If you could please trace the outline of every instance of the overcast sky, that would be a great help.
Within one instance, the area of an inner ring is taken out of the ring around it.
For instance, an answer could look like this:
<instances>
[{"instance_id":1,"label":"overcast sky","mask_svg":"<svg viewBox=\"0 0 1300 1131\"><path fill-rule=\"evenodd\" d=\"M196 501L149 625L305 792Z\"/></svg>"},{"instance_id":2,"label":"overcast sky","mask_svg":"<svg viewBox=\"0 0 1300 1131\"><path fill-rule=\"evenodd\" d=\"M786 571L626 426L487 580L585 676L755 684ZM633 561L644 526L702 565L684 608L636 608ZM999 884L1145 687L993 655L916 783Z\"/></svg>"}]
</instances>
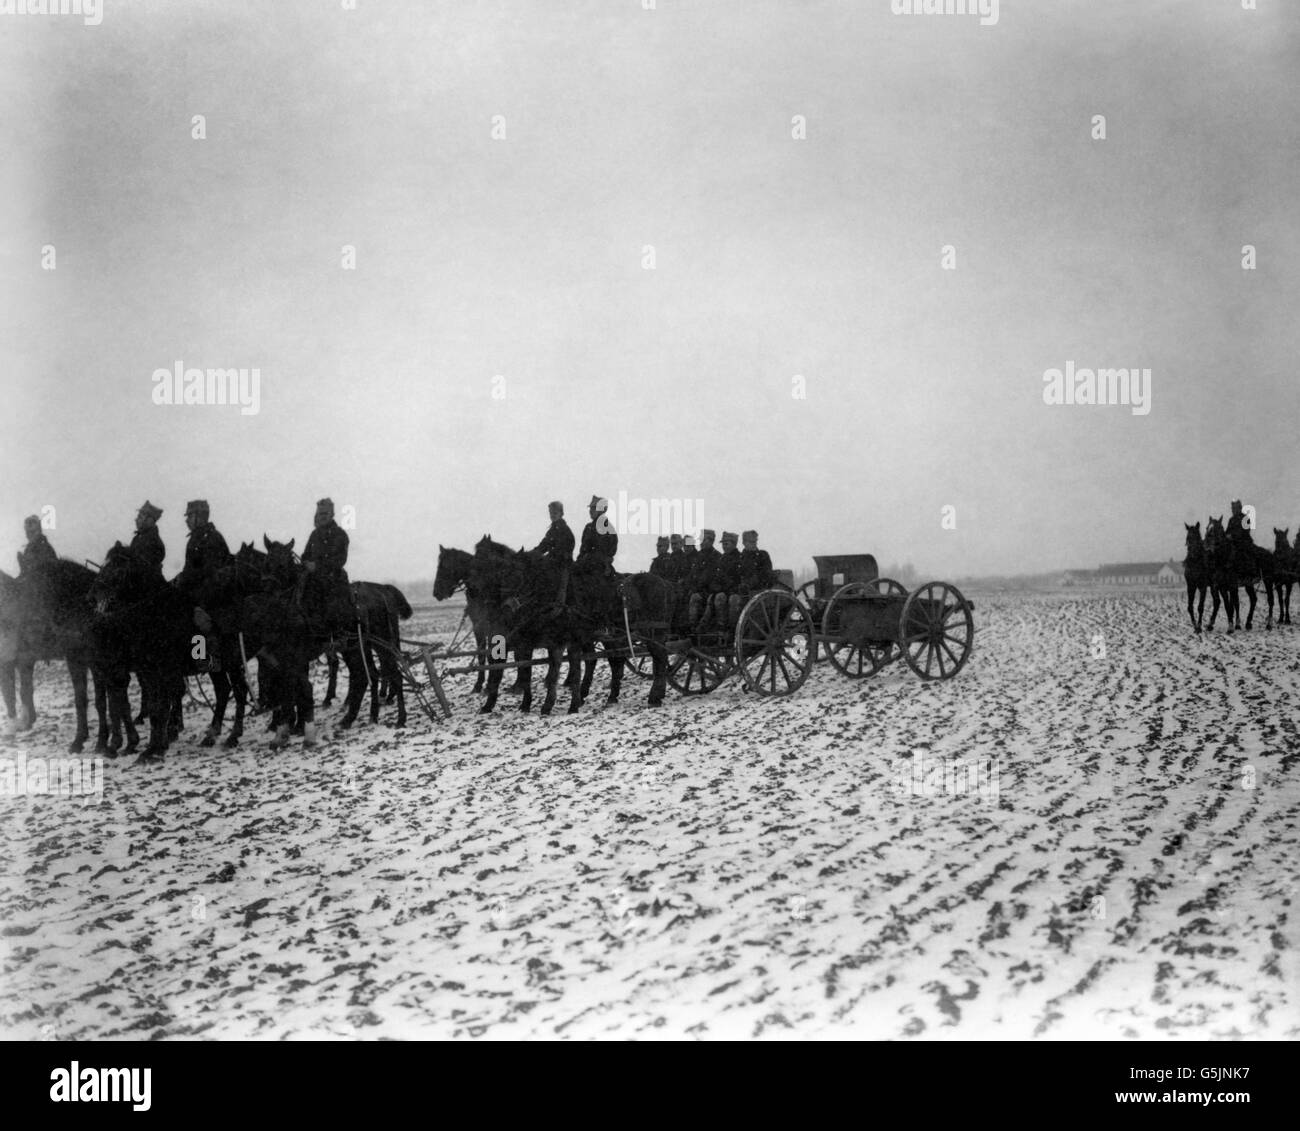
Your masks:
<instances>
[{"instance_id":1,"label":"overcast sky","mask_svg":"<svg viewBox=\"0 0 1300 1131\"><path fill-rule=\"evenodd\" d=\"M806 568L814 553L867 551L938 577L1182 556L1182 522L1224 512L1235 495L1257 506L1262 526L1300 526L1300 303L1300 3L1266 0L1248 12L1235 0L1003 0L995 26L967 16L896 16L884 0L624 0L359 0L354 12L331 0L109 0L99 27L73 16L0 15L0 382L0 563L11 569L24 515L53 505L60 553L101 558L146 497L162 507L169 573L183 561L185 500L204 496L227 539L307 537L319 495L354 508L353 578L430 577L439 543L468 547L485 531L510 544L536 543L557 497L578 533L590 494L702 501L702 526L758 531L778 566ZM1151 408L1044 404L1044 371L1067 366L1150 368ZM259 369L259 407L154 404L154 370L183 366ZM645 568L654 536L623 537L618 568ZM1258 269L1242 270L1244 244L1257 247Z\"/></svg>"}]
</instances>

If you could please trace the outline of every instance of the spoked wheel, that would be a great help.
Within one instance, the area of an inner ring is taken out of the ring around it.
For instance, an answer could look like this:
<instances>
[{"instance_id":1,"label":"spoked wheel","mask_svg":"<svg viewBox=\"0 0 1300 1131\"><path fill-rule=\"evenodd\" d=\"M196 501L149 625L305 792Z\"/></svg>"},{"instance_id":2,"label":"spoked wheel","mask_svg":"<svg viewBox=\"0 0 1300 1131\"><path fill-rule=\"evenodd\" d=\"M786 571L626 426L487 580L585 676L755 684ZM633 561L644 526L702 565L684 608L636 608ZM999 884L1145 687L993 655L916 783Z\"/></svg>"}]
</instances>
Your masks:
<instances>
[{"instance_id":1,"label":"spoked wheel","mask_svg":"<svg viewBox=\"0 0 1300 1131\"><path fill-rule=\"evenodd\" d=\"M947 679L957 674L965 664L972 650L974 629L971 607L954 585L944 582L929 582L919 588L908 597L902 611L900 631L904 658L916 674L924 680Z\"/></svg>"},{"instance_id":2,"label":"spoked wheel","mask_svg":"<svg viewBox=\"0 0 1300 1131\"><path fill-rule=\"evenodd\" d=\"M627 659L625 665L626 669L638 678L649 679L653 677L653 657L646 652Z\"/></svg>"},{"instance_id":3,"label":"spoked wheel","mask_svg":"<svg viewBox=\"0 0 1300 1131\"><path fill-rule=\"evenodd\" d=\"M794 592L796 597L811 613L815 628L819 609L825 602L818 597L819 578L813 578L799 586ZM819 649L814 649L814 662L819 661L821 657Z\"/></svg>"},{"instance_id":4,"label":"spoked wheel","mask_svg":"<svg viewBox=\"0 0 1300 1131\"><path fill-rule=\"evenodd\" d=\"M715 657L692 648L686 652L673 656L670 662L667 678L670 685L683 695L695 695L708 694L718 687L731 673L732 666L726 657Z\"/></svg>"},{"instance_id":5,"label":"spoked wheel","mask_svg":"<svg viewBox=\"0 0 1300 1131\"><path fill-rule=\"evenodd\" d=\"M890 578L878 578L869 582L854 582L840 588L828 603L821 625L822 640L831 663L843 674L851 678L860 679L872 676L901 656L901 647L895 639L897 621L890 614L890 605L896 613L901 599L907 597L907 589L900 583Z\"/></svg>"},{"instance_id":6,"label":"spoked wheel","mask_svg":"<svg viewBox=\"0 0 1300 1131\"><path fill-rule=\"evenodd\" d=\"M780 696L792 693L805 682L815 662L816 646L811 614L795 595L781 590L767 590L752 597L742 610L735 633L736 656L747 688L764 696Z\"/></svg>"}]
</instances>

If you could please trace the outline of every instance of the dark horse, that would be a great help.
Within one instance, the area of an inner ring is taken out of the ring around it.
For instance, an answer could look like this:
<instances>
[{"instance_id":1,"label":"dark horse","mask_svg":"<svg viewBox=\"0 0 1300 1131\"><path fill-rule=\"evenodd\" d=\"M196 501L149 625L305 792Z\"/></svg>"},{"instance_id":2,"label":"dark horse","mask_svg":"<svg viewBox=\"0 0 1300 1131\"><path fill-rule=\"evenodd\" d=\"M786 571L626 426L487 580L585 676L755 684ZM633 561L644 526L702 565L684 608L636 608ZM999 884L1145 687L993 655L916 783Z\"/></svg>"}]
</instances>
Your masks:
<instances>
[{"instance_id":1,"label":"dark horse","mask_svg":"<svg viewBox=\"0 0 1300 1131\"><path fill-rule=\"evenodd\" d=\"M1274 586L1277 592L1279 611L1278 624L1291 625L1290 608L1292 588L1300 578L1300 533L1297 537L1297 546L1293 547L1288 540L1289 528L1280 530L1274 527L1275 543L1274 555L1275 567Z\"/></svg>"},{"instance_id":2,"label":"dark horse","mask_svg":"<svg viewBox=\"0 0 1300 1131\"><path fill-rule=\"evenodd\" d=\"M1193 525L1184 524L1186 532L1186 554L1183 565L1187 594L1187 609L1194 631L1201 634L1204 614L1204 607L1207 590L1210 586L1210 573L1199 522ZM1216 593L1212 610L1212 625L1214 612L1218 606L1219 600ZM1198 594L1200 606L1193 607Z\"/></svg>"},{"instance_id":3,"label":"dark horse","mask_svg":"<svg viewBox=\"0 0 1300 1131\"><path fill-rule=\"evenodd\" d=\"M557 563L505 548L485 537L477 546L470 581L485 602L488 640L512 648L526 675L520 709L527 712L531 705L531 659L534 648L545 648L549 660L542 714L547 714L555 704L560 652L568 654L571 674L569 714L580 709L590 688L598 643L613 644L604 651L611 668L610 704L618 699L626 656L620 649L621 640L630 633L645 643L652 657L654 678L648 702L659 706L665 694L668 657L662 638L670 621L671 595L668 584L646 573L626 577L577 565L571 570L566 603L557 608L555 601L559 579ZM501 674L499 669L490 673L484 713L494 707ZM577 679L578 663L588 657L583 681ZM612 632L615 625L624 627L621 633Z\"/></svg>"},{"instance_id":4,"label":"dark horse","mask_svg":"<svg viewBox=\"0 0 1300 1131\"><path fill-rule=\"evenodd\" d=\"M18 580L0 571L0 685L9 719L15 719L15 672L18 676L21 706L17 719L18 731L30 729L36 718L32 684L35 661L64 659L72 682L77 725L70 753L81 753L89 737L88 714L88 674L93 676L98 728L95 752L108 753L108 726L106 712L106 679L94 656L89 595L96 573L82 564L60 559L37 568Z\"/></svg>"},{"instance_id":5,"label":"dark horse","mask_svg":"<svg viewBox=\"0 0 1300 1131\"><path fill-rule=\"evenodd\" d=\"M1257 602L1256 586L1262 583L1266 589L1269 607L1266 628L1272 629L1273 593L1275 567L1272 554L1250 541L1248 532L1240 545L1234 545L1224 530L1222 516L1208 519L1205 546L1214 601L1208 629L1212 630L1221 594L1229 633L1241 628L1239 588L1245 586L1249 601L1249 608L1244 629L1251 629Z\"/></svg>"},{"instance_id":6,"label":"dark horse","mask_svg":"<svg viewBox=\"0 0 1300 1131\"><path fill-rule=\"evenodd\" d=\"M141 687L142 701L150 726L150 739L140 758L141 763L161 762L168 746L179 730L178 708L184 692L184 675L196 671L194 652L196 634L201 639L193 623L193 606L189 599L151 570L141 568L133 554L119 542L110 551L89 592L95 607L93 634L96 657L109 678L108 696L111 721L115 732L119 724L127 726L130 737L125 753L134 750L127 690L130 672L136 673Z\"/></svg>"},{"instance_id":7,"label":"dark horse","mask_svg":"<svg viewBox=\"0 0 1300 1131\"><path fill-rule=\"evenodd\" d=\"M295 717L302 723L308 744L314 742L314 712L308 668L311 661L326 652L338 650L348 668L349 684L340 727L350 727L355 720L367 685L370 689L370 719L377 723L379 714L379 686L368 638L377 642L381 671L397 693L398 728L406 724L405 695L396 653L400 650L400 619L411 614L404 597L399 606L385 586L357 583L350 588L351 608L332 609L328 626L309 620L298 598L302 570L290 543L276 543L263 536L267 551L263 562L270 590L247 601L262 645L258 653L259 673L268 669L278 729L274 747L287 744L290 724Z\"/></svg>"},{"instance_id":8,"label":"dark horse","mask_svg":"<svg viewBox=\"0 0 1300 1131\"><path fill-rule=\"evenodd\" d=\"M488 654L488 626L489 614L484 597L471 579L475 558L474 553L440 545L437 567L432 594L437 601L445 601L463 588L466 598L466 615L469 620L477 654L481 658ZM477 677L473 689L475 695L483 691L488 672L486 661L481 659L477 666ZM523 692L524 670L521 666L517 671L515 683L507 692ZM490 543L488 535L483 538Z\"/></svg>"}]
</instances>

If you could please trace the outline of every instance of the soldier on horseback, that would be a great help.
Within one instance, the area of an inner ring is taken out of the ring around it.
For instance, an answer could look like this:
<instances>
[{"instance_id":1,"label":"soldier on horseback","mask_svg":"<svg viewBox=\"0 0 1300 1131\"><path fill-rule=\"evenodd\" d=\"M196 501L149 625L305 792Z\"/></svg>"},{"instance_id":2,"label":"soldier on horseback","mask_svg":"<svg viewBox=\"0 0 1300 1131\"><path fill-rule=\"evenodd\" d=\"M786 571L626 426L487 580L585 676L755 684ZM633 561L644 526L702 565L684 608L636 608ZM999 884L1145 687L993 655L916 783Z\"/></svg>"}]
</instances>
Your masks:
<instances>
[{"instance_id":1,"label":"soldier on horseback","mask_svg":"<svg viewBox=\"0 0 1300 1131\"><path fill-rule=\"evenodd\" d=\"M301 556L304 573L300 587L302 605L310 617L322 623L327 631L349 628L354 619L348 577L345 567L348 555L349 535L334 521L334 505L328 497L318 501L314 519L314 527Z\"/></svg>"},{"instance_id":2,"label":"soldier on horseback","mask_svg":"<svg viewBox=\"0 0 1300 1131\"><path fill-rule=\"evenodd\" d=\"M129 546L130 552L142 569L155 575L159 584L163 584L163 574L162 569L165 556L165 548L157 528L157 522L164 512L146 500L137 513L135 521L136 533Z\"/></svg>"},{"instance_id":3,"label":"soldier on horseback","mask_svg":"<svg viewBox=\"0 0 1300 1131\"><path fill-rule=\"evenodd\" d=\"M608 500L594 495L588 508L591 519L583 530L576 566L581 570L607 574L613 574L613 561L617 553L618 541L617 533L613 530L606 516Z\"/></svg>"},{"instance_id":4,"label":"soldier on horseback","mask_svg":"<svg viewBox=\"0 0 1300 1131\"><path fill-rule=\"evenodd\" d=\"M210 519L209 504L204 500L193 500L186 505L185 520L189 532L183 569L172 582L195 605L194 622L205 637L207 655L215 664L218 654L211 639L213 626L209 611L199 607L203 597L203 589L214 580L218 570L231 562L231 555L226 542Z\"/></svg>"},{"instance_id":5,"label":"soldier on horseback","mask_svg":"<svg viewBox=\"0 0 1300 1131\"><path fill-rule=\"evenodd\" d=\"M19 577L41 567L57 561L57 555L42 530L39 517L33 515L24 519L24 528L27 540L25 547L17 552L19 571Z\"/></svg>"},{"instance_id":6,"label":"soldier on horseback","mask_svg":"<svg viewBox=\"0 0 1300 1131\"><path fill-rule=\"evenodd\" d=\"M1231 500L1231 514L1226 527L1226 534L1233 553L1234 567L1241 576L1249 576L1254 572L1253 541L1249 526L1245 523L1241 500Z\"/></svg>"},{"instance_id":7,"label":"soldier on horseback","mask_svg":"<svg viewBox=\"0 0 1300 1131\"><path fill-rule=\"evenodd\" d=\"M564 517L563 504L557 500L548 504L548 513L551 521L544 537L530 553L536 560L554 561L558 567L558 587L555 602L556 606L563 607L565 603L569 572L575 543L575 539Z\"/></svg>"}]
</instances>

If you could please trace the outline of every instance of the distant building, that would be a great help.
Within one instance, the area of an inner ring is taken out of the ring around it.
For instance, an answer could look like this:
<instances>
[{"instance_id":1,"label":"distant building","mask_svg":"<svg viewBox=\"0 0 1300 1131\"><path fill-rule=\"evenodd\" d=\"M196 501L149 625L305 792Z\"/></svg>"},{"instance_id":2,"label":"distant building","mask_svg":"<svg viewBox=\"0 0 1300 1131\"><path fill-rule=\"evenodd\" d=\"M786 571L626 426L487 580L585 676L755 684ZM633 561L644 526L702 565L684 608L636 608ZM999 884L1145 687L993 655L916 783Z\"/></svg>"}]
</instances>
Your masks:
<instances>
[{"instance_id":1,"label":"distant building","mask_svg":"<svg viewBox=\"0 0 1300 1131\"><path fill-rule=\"evenodd\" d=\"M1181 567L1170 561L1109 564L1102 565L1096 572L1096 582L1105 585L1176 585L1182 582Z\"/></svg>"},{"instance_id":2,"label":"distant building","mask_svg":"<svg viewBox=\"0 0 1300 1131\"><path fill-rule=\"evenodd\" d=\"M1094 570L1066 570L1061 576L1058 583L1062 586L1079 586L1095 584L1098 578Z\"/></svg>"}]
</instances>

